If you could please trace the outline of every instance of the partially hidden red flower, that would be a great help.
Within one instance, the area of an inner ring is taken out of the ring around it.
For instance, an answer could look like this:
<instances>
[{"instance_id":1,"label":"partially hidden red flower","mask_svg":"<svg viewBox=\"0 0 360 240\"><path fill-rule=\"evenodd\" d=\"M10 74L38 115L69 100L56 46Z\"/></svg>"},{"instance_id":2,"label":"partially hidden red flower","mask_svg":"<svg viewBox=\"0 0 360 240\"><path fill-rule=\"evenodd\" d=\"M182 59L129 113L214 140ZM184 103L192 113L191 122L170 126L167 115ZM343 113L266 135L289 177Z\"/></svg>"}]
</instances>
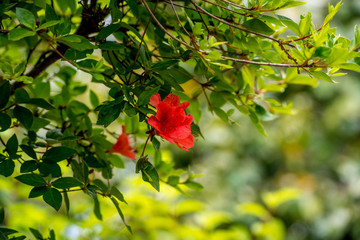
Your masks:
<instances>
[{"instance_id":1,"label":"partially hidden red flower","mask_svg":"<svg viewBox=\"0 0 360 240\"><path fill-rule=\"evenodd\" d=\"M185 109L189 106L189 102L180 103L180 97L171 93L161 101L161 96L157 93L151 97L150 102L157 110L156 116L152 116L148 119L148 123L156 129L156 134L159 135L173 144L175 143L178 147L187 151L194 146L194 137L191 133L191 125L193 121L193 117L191 114L187 115L185 113Z\"/></svg>"},{"instance_id":2,"label":"partially hidden red flower","mask_svg":"<svg viewBox=\"0 0 360 240\"><path fill-rule=\"evenodd\" d=\"M130 145L129 139L127 134L125 132L125 126L122 126L122 133L118 138L116 143L112 146L112 150L108 151L113 153L114 152L119 153L131 159L136 160L136 155L133 151L133 149Z\"/></svg>"}]
</instances>

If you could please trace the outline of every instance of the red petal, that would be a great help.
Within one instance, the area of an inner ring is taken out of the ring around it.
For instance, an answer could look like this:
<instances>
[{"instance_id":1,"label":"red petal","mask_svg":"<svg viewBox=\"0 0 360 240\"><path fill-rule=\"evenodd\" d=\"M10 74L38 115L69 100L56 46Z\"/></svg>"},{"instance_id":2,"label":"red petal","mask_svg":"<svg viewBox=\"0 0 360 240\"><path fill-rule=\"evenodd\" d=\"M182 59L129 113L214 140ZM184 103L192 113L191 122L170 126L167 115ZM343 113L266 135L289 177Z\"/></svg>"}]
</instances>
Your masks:
<instances>
[{"instance_id":1,"label":"red petal","mask_svg":"<svg viewBox=\"0 0 360 240\"><path fill-rule=\"evenodd\" d=\"M150 99L150 103L156 108L158 108L158 104L159 105L161 101L161 97L160 97L159 93L157 93L153 95L152 96Z\"/></svg>"},{"instance_id":2,"label":"red petal","mask_svg":"<svg viewBox=\"0 0 360 240\"><path fill-rule=\"evenodd\" d=\"M178 147L183 149L187 151L188 151L188 148L192 148L194 145L194 136L190 134L187 138L181 139L176 141L176 143Z\"/></svg>"}]
</instances>

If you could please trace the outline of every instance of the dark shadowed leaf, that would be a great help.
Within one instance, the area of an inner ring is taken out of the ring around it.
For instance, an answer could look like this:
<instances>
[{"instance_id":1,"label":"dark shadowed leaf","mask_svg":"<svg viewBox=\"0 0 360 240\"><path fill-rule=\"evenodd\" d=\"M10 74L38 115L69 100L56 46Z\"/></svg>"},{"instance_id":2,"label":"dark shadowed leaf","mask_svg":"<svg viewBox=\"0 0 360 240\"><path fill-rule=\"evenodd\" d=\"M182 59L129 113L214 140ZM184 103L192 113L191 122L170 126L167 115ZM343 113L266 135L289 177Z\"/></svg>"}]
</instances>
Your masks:
<instances>
[{"instance_id":1,"label":"dark shadowed leaf","mask_svg":"<svg viewBox=\"0 0 360 240\"><path fill-rule=\"evenodd\" d=\"M247 29L260 33L268 35L270 35L274 33L274 30L272 29L266 24L260 20L256 18L254 18L247 21L243 24Z\"/></svg>"},{"instance_id":2,"label":"dark shadowed leaf","mask_svg":"<svg viewBox=\"0 0 360 240\"><path fill-rule=\"evenodd\" d=\"M0 113L0 132L7 130L11 125L11 120L10 116L4 113Z\"/></svg>"},{"instance_id":3,"label":"dark shadowed leaf","mask_svg":"<svg viewBox=\"0 0 360 240\"><path fill-rule=\"evenodd\" d=\"M23 183L31 186L38 187L45 186L46 184L45 180L38 174L32 173L28 174L26 174L20 175L16 177L15 178L19 181Z\"/></svg>"},{"instance_id":4,"label":"dark shadowed leaf","mask_svg":"<svg viewBox=\"0 0 360 240\"><path fill-rule=\"evenodd\" d=\"M34 159L38 159L37 158L36 154L33 148L27 145L20 145L20 148L30 157Z\"/></svg>"},{"instance_id":5,"label":"dark shadowed leaf","mask_svg":"<svg viewBox=\"0 0 360 240\"><path fill-rule=\"evenodd\" d=\"M76 187L84 185L84 184L77 179L72 177L63 177L56 180L52 183L52 186L63 189L68 188Z\"/></svg>"},{"instance_id":6,"label":"dark shadowed leaf","mask_svg":"<svg viewBox=\"0 0 360 240\"><path fill-rule=\"evenodd\" d=\"M31 161L26 161L21 165L20 169L20 173L25 173L35 171L38 167L37 162L34 160L29 160Z\"/></svg>"},{"instance_id":7,"label":"dark shadowed leaf","mask_svg":"<svg viewBox=\"0 0 360 240\"><path fill-rule=\"evenodd\" d=\"M10 96L10 92L11 90L9 81L5 81L2 83L0 83L0 109L1 109L6 106L6 105L8 102Z\"/></svg>"},{"instance_id":8,"label":"dark shadowed leaf","mask_svg":"<svg viewBox=\"0 0 360 240\"><path fill-rule=\"evenodd\" d=\"M97 197L93 199L94 201L94 207L93 211L95 215L97 218L98 219L101 221L102 221L102 216L101 212L100 205L98 198Z\"/></svg>"},{"instance_id":9,"label":"dark shadowed leaf","mask_svg":"<svg viewBox=\"0 0 360 240\"><path fill-rule=\"evenodd\" d=\"M4 177L8 177L12 175L14 171L15 165L14 161L10 159L0 162L0 175L3 175Z\"/></svg>"},{"instance_id":10,"label":"dark shadowed leaf","mask_svg":"<svg viewBox=\"0 0 360 240\"><path fill-rule=\"evenodd\" d=\"M110 193L114 196L120 201L126 203L127 203L125 200L123 195L116 187L112 186L111 189Z\"/></svg>"},{"instance_id":11,"label":"dark shadowed leaf","mask_svg":"<svg viewBox=\"0 0 360 240\"><path fill-rule=\"evenodd\" d=\"M45 186L41 186L43 187L36 187L32 188L32 189L29 194L29 198L35 198L41 196L47 191L47 187Z\"/></svg>"},{"instance_id":12,"label":"dark shadowed leaf","mask_svg":"<svg viewBox=\"0 0 360 240\"><path fill-rule=\"evenodd\" d=\"M66 147L53 147L45 152L42 158L44 162L58 162L68 158L72 156L76 151L73 149Z\"/></svg>"},{"instance_id":13,"label":"dark shadowed leaf","mask_svg":"<svg viewBox=\"0 0 360 240\"><path fill-rule=\"evenodd\" d=\"M23 124L25 128L30 129L33 123L33 116L32 112L28 109L24 107L20 106L16 106L13 111L14 115L19 121L22 125Z\"/></svg>"},{"instance_id":14,"label":"dark shadowed leaf","mask_svg":"<svg viewBox=\"0 0 360 240\"><path fill-rule=\"evenodd\" d=\"M60 192L56 189L52 188L48 188L44 195L43 196L43 200L51 206L56 210L58 211L60 209L62 202L62 196Z\"/></svg>"},{"instance_id":15,"label":"dark shadowed leaf","mask_svg":"<svg viewBox=\"0 0 360 240\"><path fill-rule=\"evenodd\" d=\"M41 98L33 98L29 99L28 103L31 104L35 105L42 108L49 110L55 109L54 106L53 106L45 100Z\"/></svg>"},{"instance_id":16,"label":"dark shadowed leaf","mask_svg":"<svg viewBox=\"0 0 360 240\"><path fill-rule=\"evenodd\" d=\"M132 233L131 227L128 225L127 224L125 221L124 215L123 214L119 206L119 204L117 200L113 197L111 197L111 199L117 210L120 216L124 223L124 224L130 233Z\"/></svg>"},{"instance_id":17,"label":"dark shadowed leaf","mask_svg":"<svg viewBox=\"0 0 360 240\"><path fill-rule=\"evenodd\" d=\"M156 170L153 166L149 161L144 161L142 162L144 163L140 164L141 168L142 177L144 181L149 182L158 192L159 190L159 176Z\"/></svg>"},{"instance_id":18,"label":"dark shadowed leaf","mask_svg":"<svg viewBox=\"0 0 360 240\"><path fill-rule=\"evenodd\" d=\"M6 150L10 156L10 157L15 159L17 158L18 142L16 135L17 134L13 134L11 138L7 141L6 146Z\"/></svg>"},{"instance_id":19,"label":"dark shadowed leaf","mask_svg":"<svg viewBox=\"0 0 360 240\"><path fill-rule=\"evenodd\" d=\"M36 239L43 239L43 237L41 233L37 230L32 228L29 228L29 229L33 235Z\"/></svg>"}]
</instances>

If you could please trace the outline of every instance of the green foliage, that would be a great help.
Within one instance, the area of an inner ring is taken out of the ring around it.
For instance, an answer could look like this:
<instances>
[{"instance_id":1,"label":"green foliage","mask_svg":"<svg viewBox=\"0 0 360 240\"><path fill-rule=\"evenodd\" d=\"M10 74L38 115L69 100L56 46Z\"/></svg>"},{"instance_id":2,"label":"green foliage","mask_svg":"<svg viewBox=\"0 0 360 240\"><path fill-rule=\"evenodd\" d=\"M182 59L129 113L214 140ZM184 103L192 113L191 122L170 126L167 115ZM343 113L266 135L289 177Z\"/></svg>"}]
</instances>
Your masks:
<instances>
[{"instance_id":1,"label":"green foliage","mask_svg":"<svg viewBox=\"0 0 360 240\"><path fill-rule=\"evenodd\" d=\"M128 161L120 158L117 153L132 158L123 152L114 150L114 144L120 133L120 125L125 125L122 134L130 134L132 141L129 148L137 154L136 172L158 192L161 185L168 186L187 196L191 190L200 190L204 187L194 180L197 176L186 170L190 161L184 163L172 162L164 153L161 135L148 124L147 119L156 113L151 97L158 92L163 100L170 92L180 96L181 102L190 101L190 106L186 111L193 116L191 131L193 135L202 137L206 129L200 129L201 116L209 112L226 123L237 124L236 115L244 115L262 135L267 136L263 121L275 119L279 114L291 114L291 104L279 102L277 95L296 85L316 87L320 81L334 83L336 77L351 71L360 72L359 58L360 34L359 27L355 27L355 38L351 40L336 34L336 29L330 27L330 22L339 10L342 3L331 6L320 28L315 28L311 13L301 16L299 24L285 16L278 15L276 11L305 4L299 1L247 1L236 3L223 0L215 1L117 1L113 0L83 1L15 1L7 0L0 7L0 138L2 146L0 157L0 174L5 177L15 176L18 181L31 187L28 198L42 197L43 201L59 212L64 200L66 212L70 212L71 192L80 192L89 196L94 205L93 212L98 219L104 219L100 204L99 196L110 199L127 229L132 232L127 220L120 207L120 203L127 203L117 185L115 168L129 168ZM282 239L284 226L274 217L250 227L257 230L252 234L258 238L269 236L271 231L275 229L274 239ZM272 211L292 197L281 191L275 198L270 194L263 198L265 203ZM0 236L4 239L18 232L7 228L0 228ZM268 217L268 211L260 206L250 207L249 213L262 212ZM36 239L44 239L37 229L29 228ZM4 208L0 209L0 223L4 218ZM246 235L247 231L233 229L235 235L239 232ZM50 239L55 239L54 231L50 231Z\"/></svg>"}]
</instances>

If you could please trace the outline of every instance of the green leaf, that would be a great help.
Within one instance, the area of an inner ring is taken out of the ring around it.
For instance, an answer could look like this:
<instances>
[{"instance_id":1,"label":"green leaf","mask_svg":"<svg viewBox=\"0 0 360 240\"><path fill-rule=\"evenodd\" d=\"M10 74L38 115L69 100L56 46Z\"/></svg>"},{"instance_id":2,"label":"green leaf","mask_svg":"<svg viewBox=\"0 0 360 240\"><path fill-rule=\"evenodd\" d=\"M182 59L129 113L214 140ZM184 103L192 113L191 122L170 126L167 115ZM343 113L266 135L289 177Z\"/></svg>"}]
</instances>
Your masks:
<instances>
[{"instance_id":1,"label":"green leaf","mask_svg":"<svg viewBox=\"0 0 360 240\"><path fill-rule=\"evenodd\" d=\"M278 15L276 15L283 24L284 24L291 30L298 35L300 35L299 25L296 23L291 19L284 16Z\"/></svg>"},{"instance_id":2,"label":"green leaf","mask_svg":"<svg viewBox=\"0 0 360 240\"><path fill-rule=\"evenodd\" d=\"M96 47L92 44L91 44L89 40L81 36L74 34L69 34L71 35L67 35L58 39L58 41L68 46L77 50L82 51L88 49L92 49Z\"/></svg>"},{"instance_id":3,"label":"green leaf","mask_svg":"<svg viewBox=\"0 0 360 240\"><path fill-rule=\"evenodd\" d=\"M264 34L269 35L273 34L275 31L266 24L260 20L256 18L254 18L247 21L243 24L244 27L252 31Z\"/></svg>"},{"instance_id":4,"label":"green leaf","mask_svg":"<svg viewBox=\"0 0 360 240\"><path fill-rule=\"evenodd\" d=\"M335 83L327 74L321 71L311 71L311 74L315 77L322 80L333 83Z\"/></svg>"},{"instance_id":5,"label":"green leaf","mask_svg":"<svg viewBox=\"0 0 360 240\"><path fill-rule=\"evenodd\" d=\"M5 213L4 208L1 207L0 210L0 224L2 224L4 220L5 216Z\"/></svg>"},{"instance_id":6,"label":"green leaf","mask_svg":"<svg viewBox=\"0 0 360 240\"><path fill-rule=\"evenodd\" d=\"M179 176L169 176L167 182L168 184L175 187L176 186L179 184L179 180L180 180Z\"/></svg>"},{"instance_id":7,"label":"green leaf","mask_svg":"<svg viewBox=\"0 0 360 240\"><path fill-rule=\"evenodd\" d=\"M29 198L35 198L41 196L47 191L47 187L46 186L42 186L40 187L36 187L32 188L32 189L29 194Z\"/></svg>"},{"instance_id":8,"label":"green leaf","mask_svg":"<svg viewBox=\"0 0 360 240\"><path fill-rule=\"evenodd\" d=\"M45 109L48 110L52 110L56 108L45 100L41 98L32 98L27 102L30 104L32 104Z\"/></svg>"},{"instance_id":9,"label":"green leaf","mask_svg":"<svg viewBox=\"0 0 360 240\"><path fill-rule=\"evenodd\" d=\"M60 166L56 163L48 163L42 162L38 164L38 168L40 173L44 176L49 176L51 174L52 177L54 178L61 177L61 170Z\"/></svg>"},{"instance_id":10,"label":"green leaf","mask_svg":"<svg viewBox=\"0 0 360 240\"><path fill-rule=\"evenodd\" d=\"M44 162L58 162L68 158L77 152L75 150L67 147L62 147L62 146L60 147L54 147L46 151L43 156L42 159Z\"/></svg>"},{"instance_id":11,"label":"green leaf","mask_svg":"<svg viewBox=\"0 0 360 240\"><path fill-rule=\"evenodd\" d=\"M87 54L90 54L95 50L91 49L87 49L83 51L79 51L72 48L71 48L66 51L64 56L68 59L71 60L76 60L83 59L87 57Z\"/></svg>"},{"instance_id":12,"label":"green leaf","mask_svg":"<svg viewBox=\"0 0 360 240\"><path fill-rule=\"evenodd\" d=\"M37 31L50 27L51 27L60 23L62 21L58 20L53 20L46 22L42 24L36 29L34 30Z\"/></svg>"},{"instance_id":13,"label":"green leaf","mask_svg":"<svg viewBox=\"0 0 360 240\"><path fill-rule=\"evenodd\" d=\"M112 34L114 32L118 30L121 26L121 25L117 23L118 24L111 24L105 27L100 31L96 37L96 40L97 42L102 40L106 38Z\"/></svg>"},{"instance_id":14,"label":"green leaf","mask_svg":"<svg viewBox=\"0 0 360 240\"><path fill-rule=\"evenodd\" d=\"M111 189L110 193L114 196L120 201L126 203L127 203L125 200L123 195L116 187L112 186Z\"/></svg>"},{"instance_id":15,"label":"green leaf","mask_svg":"<svg viewBox=\"0 0 360 240\"><path fill-rule=\"evenodd\" d=\"M100 103L99 102L98 95L97 97L96 93L91 90L90 89L90 94L89 92L90 97L90 101L93 107L97 107Z\"/></svg>"},{"instance_id":16,"label":"green leaf","mask_svg":"<svg viewBox=\"0 0 360 240\"><path fill-rule=\"evenodd\" d=\"M119 206L119 204L115 198L113 197L111 197L111 200L115 206L124 224L130 233L132 233L131 227L128 225L127 224L125 221L124 215L123 214Z\"/></svg>"},{"instance_id":17,"label":"green leaf","mask_svg":"<svg viewBox=\"0 0 360 240\"><path fill-rule=\"evenodd\" d=\"M150 162L145 160L142 160L142 163L140 163L141 167L141 171L143 180L150 183L158 192L160 190L159 181L159 176L156 170Z\"/></svg>"},{"instance_id":18,"label":"green leaf","mask_svg":"<svg viewBox=\"0 0 360 240\"><path fill-rule=\"evenodd\" d=\"M310 29L311 25L311 13L309 12L306 17L301 18L299 26L299 30L302 37L303 36L307 35Z\"/></svg>"},{"instance_id":19,"label":"green leaf","mask_svg":"<svg viewBox=\"0 0 360 240\"><path fill-rule=\"evenodd\" d=\"M314 87L316 87L318 83L316 78L307 75L301 74L289 79L285 79L286 83L291 84L308 85Z\"/></svg>"},{"instance_id":20,"label":"green leaf","mask_svg":"<svg viewBox=\"0 0 360 240\"><path fill-rule=\"evenodd\" d=\"M102 221L103 217L102 219L102 216L100 208L100 204L98 198L96 197L97 198L93 198L94 202L94 207L93 211L98 220Z\"/></svg>"},{"instance_id":21,"label":"green leaf","mask_svg":"<svg viewBox=\"0 0 360 240\"><path fill-rule=\"evenodd\" d=\"M160 87L160 86L153 88L143 92L140 94L137 104L138 106L142 106L149 103L150 101L151 96L155 94L159 91Z\"/></svg>"},{"instance_id":22,"label":"green leaf","mask_svg":"<svg viewBox=\"0 0 360 240\"><path fill-rule=\"evenodd\" d=\"M267 135L264 128L263 127L258 116L255 111L251 108L249 108L250 113L249 116L251 120L251 121L258 131L263 135L267 137Z\"/></svg>"},{"instance_id":23,"label":"green leaf","mask_svg":"<svg viewBox=\"0 0 360 240\"><path fill-rule=\"evenodd\" d=\"M156 151L159 151L160 147L160 143L158 139L154 136L153 136L151 141L152 141L154 147Z\"/></svg>"},{"instance_id":24,"label":"green leaf","mask_svg":"<svg viewBox=\"0 0 360 240\"><path fill-rule=\"evenodd\" d=\"M16 88L15 95L15 99L17 103L27 103L30 99L30 97L28 93L27 93L25 89L21 88L17 89Z\"/></svg>"},{"instance_id":25,"label":"green leaf","mask_svg":"<svg viewBox=\"0 0 360 240\"><path fill-rule=\"evenodd\" d=\"M102 50L118 50L126 48L124 46L124 45L114 42L106 42L101 44L100 43L99 48Z\"/></svg>"},{"instance_id":26,"label":"green leaf","mask_svg":"<svg viewBox=\"0 0 360 240\"><path fill-rule=\"evenodd\" d=\"M16 8L16 15L20 23L25 26L31 29L35 29L36 25L36 21L34 16L33 13L26 9L22 8Z\"/></svg>"},{"instance_id":27,"label":"green leaf","mask_svg":"<svg viewBox=\"0 0 360 240\"><path fill-rule=\"evenodd\" d=\"M36 34L35 32L24 28L14 28L16 29L12 29L9 33L9 40L12 41L16 41L22 39L26 37L33 36Z\"/></svg>"},{"instance_id":28,"label":"green leaf","mask_svg":"<svg viewBox=\"0 0 360 240\"><path fill-rule=\"evenodd\" d=\"M134 100L131 95L130 92L130 90L128 86L127 85L123 85L123 89L124 95L129 102L133 104L135 104Z\"/></svg>"},{"instance_id":29,"label":"green leaf","mask_svg":"<svg viewBox=\"0 0 360 240\"><path fill-rule=\"evenodd\" d=\"M10 94L11 89L9 81L0 82L0 108L1 110L4 106L5 107L9 100Z\"/></svg>"},{"instance_id":30,"label":"green leaf","mask_svg":"<svg viewBox=\"0 0 360 240\"><path fill-rule=\"evenodd\" d=\"M43 200L48 204L51 206L57 211L60 209L62 202L62 196L60 192L56 189L52 188L48 188L44 195L43 196Z\"/></svg>"},{"instance_id":31,"label":"green leaf","mask_svg":"<svg viewBox=\"0 0 360 240\"><path fill-rule=\"evenodd\" d=\"M204 187L200 184L196 182L189 180L185 182L184 185L192 189L197 190L202 190Z\"/></svg>"},{"instance_id":32,"label":"green leaf","mask_svg":"<svg viewBox=\"0 0 360 240\"><path fill-rule=\"evenodd\" d=\"M130 117L131 117L135 116L138 112L137 111L130 103L126 102L125 101L125 105L123 110L126 114L127 115Z\"/></svg>"},{"instance_id":33,"label":"green leaf","mask_svg":"<svg viewBox=\"0 0 360 240\"><path fill-rule=\"evenodd\" d=\"M287 1L286 3L277 8L278 9L282 9L294 7L306 4L306 2L294 1Z\"/></svg>"},{"instance_id":34,"label":"green leaf","mask_svg":"<svg viewBox=\"0 0 360 240\"><path fill-rule=\"evenodd\" d=\"M9 138L9 140L7 142L6 146L6 150L10 156L11 157L17 158L18 142L16 135L17 134L13 134L11 138Z\"/></svg>"},{"instance_id":35,"label":"green leaf","mask_svg":"<svg viewBox=\"0 0 360 240\"><path fill-rule=\"evenodd\" d=\"M35 160L29 160L31 161L26 161L21 165L20 169L20 173L25 173L34 171L38 168L37 163Z\"/></svg>"},{"instance_id":36,"label":"green leaf","mask_svg":"<svg viewBox=\"0 0 360 240\"><path fill-rule=\"evenodd\" d=\"M124 162L123 161L121 157L117 154L111 154L107 156L107 161L108 159L111 163L111 164L117 168L125 168Z\"/></svg>"},{"instance_id":37,"label":"green leaf","mask_svg":"<svg viewBox=\"0 0 360 240\"><path fill-rule=\"evenodd\" d=\"M11 120L10 116L4 113L0 113L0 132L7 130L11 125Z\"/></svg>"},{"instance_id":38,"label":"green leaf","mask_svg":"<svg viewBox=\"0 0 360 240\"><path fill-rule=\"evenodd\" d=\"M15 165L14 161L10 159L6 160L5 160L1 162L0 163L0 175L3 175L4 177L8 177L12 175L14 171Z\"/></svg>"},{"instance_id":39,"label":"green leaf","mask_svg":"<svg viewBox=\"0 0 360 240\"><path fill-rule=\"evenodd\" d=\"M220 108L214 107L213 109L215 113L222 121L227 122L228 122L228 115Z\"/></svg>"},{"instance_id":40,"label":"green leaf","mask_svg":"<svg viewBox=\"0 0 360 240\"><path fill-rule=\"evenodd\" d=\"M320 47L316 48L314 55L314 57L319 57L323 59L328 57L331 53L331 48L327 47Z\"/></svg>"},{"instance_id":41,"label":"green leaf","mask_svg":"<svg viewBox=\"0 0 360 240\"><path fill-rule=\"evenodd\" d=\"M31 186L38 187L45 186L46 184L45 180L38 174L30 173L31 174L26 174L20 175L16 177L15 178L19 181L23 183Z\"/></svg>"},{"instance_id":42,"label":"green leaf","mask_svg":"<svg viewBox=\"0 0 360 240\"><path fill-rule=\"evenodd\" d=\"M340 64L336 67L338 67L342 69L349 70L353 71L360 72L360 65L353 63L343 63L345 64Z\"/></svg>"},{"instance_id":43,"label":"green leaf","mask_svg":"<svg viewBox=\"0 0 360 240\"><path fill-rule=\"evenodd\" d=\"M200 128L197 124L193 123L192 125L191 123L191 134L195 136L199 136L198 135L202 137L204 140L204 137L203 136Z\"/></svg>"},{"instance_id":44,"label":"green leaf","mask_svg":"<svg viewBox=\"0 0 360 240\"><path fill-rule=\"evenodd\" d=\"M107 126L114 121L118 117L124 106L124 102L120 102L119 104L114 104L114 103L103 105L98 106L96 109L97 111L99 108L100 112L99 110L98 120L96 124L101 125Z\"/></svg>"},{"instance_id":45,"label":"green leaf","mask_svg":"<svg viewBox=\"0 0 360 240\"><path fill-rule=\"evenodd\" d=\"M328 23L335 15L339 10L342 5L342 1L339 1L334 8L333 6L329 4L328 8L329 12L329 14L325 17L324 22L324 24Z\"/></svg>"},{"instance_id":46,"label":"green leaf","mask_svg":"<svg viewBox=\"0 0 360 240\"><path fill-rule=\"evenodd\" d=\"M32 112L28 109L24 107L17 105L14 109L13 111L14 115L26 129L30 129L33 123L33 116Z\"/></svg>"},{"instance_id":47,"label":"green leaf","mask_svg":"<svg viewBox=\"0 0 360 240\"><path fill-rule=\"evenodd\" d=\"M19 232L17 231L12 229L6 228L1 227L0 230L0 237L2 237L2 239L1 240L5 239L4 240L10 239L6 236L9 235Z\"/></svg>"},{"instance_id":48,"label":"green leaf","mask_svg":"<svg viewBox=\"0 0 360 240\"><path fill-rule=\"evenodd\" d=\"M35 152L32 147L31 147L27 145L20 145L20 148L30 157L34 159L37 159L36 153Z\"/></svg>"},{"instance_id":49,"label":"green leaf","mask_svg":"<svg viewBox=\"0 0 360 240\"><path fill-rule=\"evenodd\" d=\"M63 177L58 179L53 182L52 181L52 186L56 187L57 188L63 189L82 186L85 185L77 179L72 177Z\"/></svg>"},{"instance_id":50,"label":"green leaf","mask_svg":"<svg viewBox=\"0 0 360 240\"><path fill-rule=\"evenodd\" d=\"M31 228L29 228L29 229L35 238L40 239L44 239L42 235L38 230Z\"/></svg>"},{"instance_id":51,"label":"green leaf","mask_svg":"<svg viewBox=\"0 0 360 240\"><path fill-rule=\"evenodd\" d=\"M65 190L63 193L65 205L66 207L66 211L69 215L70 206L70 203L69 199L68 194Z\"/></svg>"}]
</instances>

